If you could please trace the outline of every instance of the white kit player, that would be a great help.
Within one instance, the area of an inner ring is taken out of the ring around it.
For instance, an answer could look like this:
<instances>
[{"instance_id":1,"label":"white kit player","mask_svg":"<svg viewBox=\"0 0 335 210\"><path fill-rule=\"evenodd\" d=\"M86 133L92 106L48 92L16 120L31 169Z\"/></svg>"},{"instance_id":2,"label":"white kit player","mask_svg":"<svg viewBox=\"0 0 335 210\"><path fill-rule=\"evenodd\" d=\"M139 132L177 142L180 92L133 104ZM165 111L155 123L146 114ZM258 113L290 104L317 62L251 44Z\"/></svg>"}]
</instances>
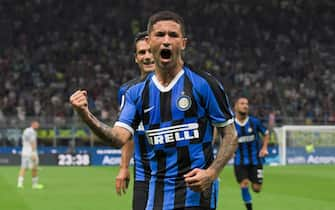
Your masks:
<instances>
[{"instance_id":1,"label":"white kit player","mask_svg":"<svg viewBox=\"0 0 335 210\"><path fill-rule=\"evenodd\" d=\"M43 185L38 183L38 165L39 161L37 149L37 134L36 130L40 127L39 122L35 121L31 121L31 126L27 128L23 131L22 138L22 143L21 162L21 166L19 174L17 187L19 188L23 188L24 178L27 169L31 167L32 173L32 188L35 189L43 189Z\"/></svg>"}]
</instances>

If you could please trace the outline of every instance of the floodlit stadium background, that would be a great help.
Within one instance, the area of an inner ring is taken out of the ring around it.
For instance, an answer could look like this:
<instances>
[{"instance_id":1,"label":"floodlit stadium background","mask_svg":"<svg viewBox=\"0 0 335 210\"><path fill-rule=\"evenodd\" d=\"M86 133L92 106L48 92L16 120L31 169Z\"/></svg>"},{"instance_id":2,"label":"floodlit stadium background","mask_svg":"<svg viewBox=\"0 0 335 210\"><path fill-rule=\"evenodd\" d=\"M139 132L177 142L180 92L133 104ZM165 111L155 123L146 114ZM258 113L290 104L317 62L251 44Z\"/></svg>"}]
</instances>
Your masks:
<instances>
[{"instance_id":1,"label":"floodlit stadium background","mask_svg":"<svg viewBox=\"0 0 335 210\"><path fill-rule=\"evenodd\" d=\"M176 0L141 1L131 0L96 1L80 0L69 1L61 0L0 0L0 7L0 210L49 209L109 209L126 210L131 208L131 189L125 197L118 198L114 191L114 180L118 169L115 165L119 163L120 152L99 141L78 119L67 100L75 89L82 88L88 90L91 109L98 118L109 124L113 123L118 113L117 92L119 85L139 75L133 57L133 37L138 32L144 30L148 18L153 12L163 9L169 9L177 12L185 19L187 36L189 40L184 60L198 69L208 70L222 81L232 102L241 94L249 97L252 114L260 118L272 130L270 152L265 170L265 184L263 193L254 196L255 209L321 209L328 210L335 209L331 191L334 187L335 139L334 128L311 131L310 127L288 130L284 139L282 125L335 125L335 4L329 0L266 1L252 0L246 1L230 0L222 1ZM28 126L31 119L37 119L42 123L39 132L39 148L41 164L40 181L46 185L44 192L36 192L29 189L18 191L16 187L22 129ZM227 167L222 174L219 209L243 209L238 187L233 178L232 167ZM281 160L283 141L287 166L269 167L283 164Z\"/></svg>"}]
</instances>

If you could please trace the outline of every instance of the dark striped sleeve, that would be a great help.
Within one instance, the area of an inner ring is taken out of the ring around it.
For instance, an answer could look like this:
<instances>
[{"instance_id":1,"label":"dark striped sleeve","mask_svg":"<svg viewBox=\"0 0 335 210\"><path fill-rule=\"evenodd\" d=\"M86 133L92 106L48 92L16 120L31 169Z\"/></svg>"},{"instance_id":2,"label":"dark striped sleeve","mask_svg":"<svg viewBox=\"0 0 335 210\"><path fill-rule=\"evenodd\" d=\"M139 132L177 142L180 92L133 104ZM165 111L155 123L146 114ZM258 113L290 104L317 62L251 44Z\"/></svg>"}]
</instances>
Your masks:
<instances>
[{"instance_id":1,"label":"dark striped sleeve","mask_svg":"<svg viewBox=\"0 0 335 210\"><path fill-rule=\"evenodd\" d=\"M123 93L124 99L124 103L121 107L117 122L116 121L115 126L123 127L124 128L128 130L133 134L134 134L134 130L136 130L138 126L140 121L139 114L137 108L137 104L140 92L141 92L141 85L137 83L139 81L133 81L133 83L129 85L124 94Z\"/></svg>"},{"instance_id":2,"label":"dark striped sleeve","mask_svg":"<svg viewBox=\"0 0 335 210\"><path fill-rule=\"evenodd\" d=\"M255 122L257 127L257 130L263 134L264 135L265 135L269 134L269 130L265 127L259 119L255 118Z\"/></svg>"},{"instance_id":3,"label":"dark striped sleeve","mask_svg":"<svg viewBox=\"0 0 335 210\"><path fill-rule=\"evenodd\" d=\"M223 127L234 122L233 119L234 114L231 108L229 100L222 84L218 80L208 73L205 72L200 75L207 81L202 85L200 91L202 96L204 100L205 107L208 113L208 115L213 125L217 127Z\"/></svg>"},{"instance_id":4,"label":"dark striped sleeve","mask_svg":"<svg viewBox=\"0 0 335 210\"><path fill-rule=\"evenodd\" d=\"M126 92L131 86L136 84L141 81L141 78L136 78L134 79L129 81L121 85L118 92L118 98L117 96L119 107L120 105L120 111L124 105L125 101L125 94Z\"/></svg>"},{"instance_id":5,"label":"dark striped sleeve","mask_svg":"<svg viewBox=\"0 0 335 210\"><path fill-rule=\"evenodd\" d=\"M125 94L124 96L125 92L125 88L126 90L125 86L121 86L119 89L118 94L118 102L120 110L121 110L124 105L125 101Z\"/></svg>"}]
</instances>

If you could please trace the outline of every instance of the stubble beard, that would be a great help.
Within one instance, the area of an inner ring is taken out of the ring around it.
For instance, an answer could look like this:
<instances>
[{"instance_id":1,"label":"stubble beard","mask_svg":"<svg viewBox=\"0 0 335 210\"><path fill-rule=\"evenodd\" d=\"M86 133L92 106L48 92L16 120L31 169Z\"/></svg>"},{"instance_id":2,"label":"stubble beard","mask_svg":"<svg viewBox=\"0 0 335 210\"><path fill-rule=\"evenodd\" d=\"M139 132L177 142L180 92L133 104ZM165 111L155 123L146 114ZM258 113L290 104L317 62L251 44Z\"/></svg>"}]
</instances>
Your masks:
<instances>
[{"instance_id":1,"label":"stubble beard","mask_svg":"<svg viewBox=\"0 0 335 210\"><path fill-rule=\"evenodd\" d=\"M238 112L240 116L245 117L249 114L248 113L247 111L245 112L240 111Z\"/></svg>"}]
</instances>

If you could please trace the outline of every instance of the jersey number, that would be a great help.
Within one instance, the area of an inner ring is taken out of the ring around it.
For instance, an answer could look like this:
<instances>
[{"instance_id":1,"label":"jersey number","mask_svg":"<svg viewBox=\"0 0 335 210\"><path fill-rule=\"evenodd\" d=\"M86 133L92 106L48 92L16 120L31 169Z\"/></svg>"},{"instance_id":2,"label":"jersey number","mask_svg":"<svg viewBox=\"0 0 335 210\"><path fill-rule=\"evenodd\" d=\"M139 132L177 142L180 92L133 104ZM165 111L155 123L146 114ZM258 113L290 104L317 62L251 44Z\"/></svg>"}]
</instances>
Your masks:
<instances>
[{"instance_id":1,"label":"jersey number","mask_svg":"<svg viewBox=\"0 0 335 210\"><path fill-rule=\"evenodd\" d=\"M257 178L263 178L263 170L261 169L257 169Z\"/></svg>"}]
</instances>

